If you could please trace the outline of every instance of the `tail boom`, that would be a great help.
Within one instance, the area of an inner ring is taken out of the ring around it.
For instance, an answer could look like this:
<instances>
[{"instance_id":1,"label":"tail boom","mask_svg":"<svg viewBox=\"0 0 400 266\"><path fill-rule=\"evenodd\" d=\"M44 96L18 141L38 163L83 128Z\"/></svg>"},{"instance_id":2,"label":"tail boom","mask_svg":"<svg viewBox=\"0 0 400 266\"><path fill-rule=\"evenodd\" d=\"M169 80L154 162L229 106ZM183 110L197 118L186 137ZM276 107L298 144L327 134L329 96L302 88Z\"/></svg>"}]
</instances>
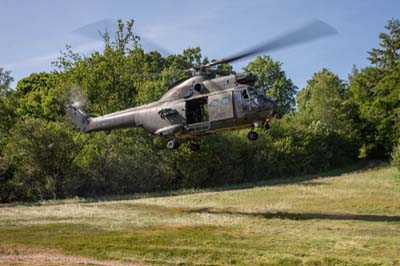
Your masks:
<instances>
[{"instance_id":1,"label":"tail boom","mask_svg":"<svg viewBox=\"0 0 400 266\"><path fill-rule=\"evenodd\" d=\"M117 129L137 126L135 119L135 114L132 112L118 112L98 117L91 117L78 107L71 105L67 105L67 113L70 115L73 122L82 132L87 133L97 131Z\"/></svg>"}]
</instances>

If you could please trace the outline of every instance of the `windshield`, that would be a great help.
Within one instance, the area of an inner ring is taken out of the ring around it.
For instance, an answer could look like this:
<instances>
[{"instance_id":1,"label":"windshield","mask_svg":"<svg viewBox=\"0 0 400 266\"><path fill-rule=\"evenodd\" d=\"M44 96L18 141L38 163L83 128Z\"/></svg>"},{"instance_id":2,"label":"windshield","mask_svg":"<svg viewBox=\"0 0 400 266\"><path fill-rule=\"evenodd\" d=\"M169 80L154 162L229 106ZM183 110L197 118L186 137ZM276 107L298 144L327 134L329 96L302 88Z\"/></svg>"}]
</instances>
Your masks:
<instances>
[{"instance_id":1,"label":"windshield","mask_svg":"<svg viewBox=\"0 0 400 266\"><path fill-rule=\"evenodd\" d=\"M262 90L258 90L253 87L249 87L248 90L249 93L251 98L253 98L259 96L265 96Z\"/></svg>"}]
</instances>

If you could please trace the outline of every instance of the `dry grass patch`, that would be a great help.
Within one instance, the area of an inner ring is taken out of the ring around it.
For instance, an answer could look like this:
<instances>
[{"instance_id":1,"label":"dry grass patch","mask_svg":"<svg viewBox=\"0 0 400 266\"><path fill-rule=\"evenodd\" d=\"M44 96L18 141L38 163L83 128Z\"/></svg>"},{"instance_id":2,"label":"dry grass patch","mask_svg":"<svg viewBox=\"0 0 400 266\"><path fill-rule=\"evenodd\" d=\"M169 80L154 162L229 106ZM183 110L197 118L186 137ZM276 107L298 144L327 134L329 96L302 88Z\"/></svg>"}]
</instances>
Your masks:
<instances>
[{"instance_id":1,"label":"dry grass patch","mask_svg":"<svg viewBox=\"0 0 400 266\"><path fill-rule=\"evenodd\" d=\"M0 208L0 246L21 245L36 248L55 248L67 255L88 257L100 260L123 260L154 265L174 264L263 265L400 265L400 178L394 167L380 167L372 169L328 177L298 180L292 183L272 181L261 186L243 189L227 189L223 191L208 192L185 195L87 203L78 201L40 206L4 206Z\"/></svg>"}]
</instances>

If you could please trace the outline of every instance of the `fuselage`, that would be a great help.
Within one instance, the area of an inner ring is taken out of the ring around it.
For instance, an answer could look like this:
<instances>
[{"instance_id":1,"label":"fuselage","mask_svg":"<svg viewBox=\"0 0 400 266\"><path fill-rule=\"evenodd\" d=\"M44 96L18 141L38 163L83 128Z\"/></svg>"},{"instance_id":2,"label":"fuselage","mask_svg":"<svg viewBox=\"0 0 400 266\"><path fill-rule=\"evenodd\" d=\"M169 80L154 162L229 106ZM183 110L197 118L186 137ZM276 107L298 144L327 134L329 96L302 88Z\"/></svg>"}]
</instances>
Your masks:
<instances>
[{"instance_id":1,"label":"fuselage","mask_svg":"<svg viewBox=\"0 0 400 266\"><path fill-rule=\"evenodd\" d=\"M88 132L133 127L141 127L151 134L163 136L173 135L183 137L206 134L212 132L236 129L252 126L256 123L260 123L273 116L275 104L271 99L260 93L251 85L238 83L235 74L208 80L206 76L196 76L179 82L170 88L159 101L98 117L87 117L85 125L80 127L84 132Z\"/></svg>"}]
</instances>

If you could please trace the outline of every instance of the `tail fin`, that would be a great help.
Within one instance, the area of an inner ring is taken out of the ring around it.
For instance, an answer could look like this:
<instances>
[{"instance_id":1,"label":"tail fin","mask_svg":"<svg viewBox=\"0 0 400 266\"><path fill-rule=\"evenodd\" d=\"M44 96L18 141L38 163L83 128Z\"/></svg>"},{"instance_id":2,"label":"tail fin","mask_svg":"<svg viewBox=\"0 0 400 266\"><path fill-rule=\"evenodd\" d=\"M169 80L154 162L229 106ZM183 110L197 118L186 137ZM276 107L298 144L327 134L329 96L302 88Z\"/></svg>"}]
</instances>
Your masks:
<instances>
[{"instance_id":1,"label":"tail fin","mask_svg":"<svg viewBox=\"0 0 400 266\"><path fill-rule=\"evenodd\" d=\"M68 104L66 107L66 110L69 115L70 115L73 122L82 132L86 132L91 119L89 115L87 114L82 110L78 107L72 104Z\"/></svg>"}]
</instances>

